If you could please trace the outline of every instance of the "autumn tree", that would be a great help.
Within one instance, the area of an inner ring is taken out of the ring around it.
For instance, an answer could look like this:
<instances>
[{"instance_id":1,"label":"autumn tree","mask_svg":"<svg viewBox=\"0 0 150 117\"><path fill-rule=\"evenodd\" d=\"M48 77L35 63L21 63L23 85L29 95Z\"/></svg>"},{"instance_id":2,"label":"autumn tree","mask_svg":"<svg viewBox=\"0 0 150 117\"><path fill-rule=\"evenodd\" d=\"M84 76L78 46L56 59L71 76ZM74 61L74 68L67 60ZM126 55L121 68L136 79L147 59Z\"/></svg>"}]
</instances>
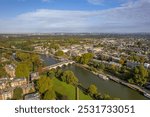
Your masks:
<instances>
[{"instance_id":1,"label":"autumn tree","mask_svg":"<svg viewBox=\"0 0 150 117\"><path fill-rule=\"evenodd\" d=\"M147 81L148 77L148 73L147 69L145 69L143 65L141 65L136 67L131 71L132 73L131 72L132 76L131 79L129 79L130 82L133 81L137 84L141 85L142 87Z\"/></svg>"}]
</instances>

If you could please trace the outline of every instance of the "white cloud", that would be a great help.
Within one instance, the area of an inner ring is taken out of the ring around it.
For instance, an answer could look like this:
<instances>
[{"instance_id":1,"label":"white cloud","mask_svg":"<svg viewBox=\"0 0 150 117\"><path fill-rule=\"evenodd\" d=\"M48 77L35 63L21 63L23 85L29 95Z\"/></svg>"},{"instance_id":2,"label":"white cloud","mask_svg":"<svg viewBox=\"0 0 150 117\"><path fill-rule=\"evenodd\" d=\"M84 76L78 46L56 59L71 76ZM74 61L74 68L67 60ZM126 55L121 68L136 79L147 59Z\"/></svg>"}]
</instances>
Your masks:
<instances>
[{"instance_id":1,"label":"white cloud","mask_svg":"<svg viewBox=\"0 0 150 117\"><path fill-rule=\"evenodd\" d=\"M59 10L41 9L34 11L18 15L17 17L6 20L0 19L0 32L150 32L150 1L148 0L140 0L130 3L123 4L122 6L115 8L105 10L91 11L81 11Z\"/></svg>"}]
</instances>

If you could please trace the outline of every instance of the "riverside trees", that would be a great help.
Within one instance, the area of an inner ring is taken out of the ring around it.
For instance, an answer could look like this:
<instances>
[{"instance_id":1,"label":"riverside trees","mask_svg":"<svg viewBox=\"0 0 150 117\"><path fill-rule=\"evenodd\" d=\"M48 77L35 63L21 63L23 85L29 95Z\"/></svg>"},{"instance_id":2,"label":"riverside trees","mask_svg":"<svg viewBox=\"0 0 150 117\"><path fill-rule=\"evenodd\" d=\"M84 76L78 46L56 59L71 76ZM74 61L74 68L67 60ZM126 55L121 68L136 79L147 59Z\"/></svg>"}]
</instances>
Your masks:
<instances>
[{"instance_id":1,"label":"riverside trees","mask_svg":"<svg viewBox=\"0 0 150 117\"><path fill-rule=\"evenodd\" d=\"M41 94L41 98L45 100L49 100L56 99L56 95L54 89L53 91L53 86L52 79L51 79L48 77L44 76L42 77L37 81L36 86L37 84L37 89L40 93Z\"/></svg>"},{"instance_id":2,"label":"riverside trees","mask_svg":"<svg viewBox=\"0 0 150 117\"><path fill-rule=\"evenodd\" d=\"M146 85L146 83L148 79L148 70L144 68L145 67L141 65L136 67L132 70L131 75L131 79L130 77L129 82L131 82L132 84L132 82L141 85L139 86L143 86L145 83Z\"/></svg>"},{"instance_id":3,"label":"riverside trees","mask_svg":"<svg viewBox=\"0 0 150 117\"><path fill-rule=\"evenodd\" d=\"M77 77L76 77L72 71L68 70L66 71L64 71L61 77L61 80L67 83L67 84L76 85L77 85L78 81Z\"/></svg>"},{"instance_id":4,"label":"riverside trees","mask_svg":"<svg viewBox=\"0 0 150 117\"><path fill-rule=\"evenodd\" d=\"M79 56L75 57L75 61L82 64L88 64L93 57L94 55L91 53L86 53L81 56Z\"/></svg>"}]
</instances>

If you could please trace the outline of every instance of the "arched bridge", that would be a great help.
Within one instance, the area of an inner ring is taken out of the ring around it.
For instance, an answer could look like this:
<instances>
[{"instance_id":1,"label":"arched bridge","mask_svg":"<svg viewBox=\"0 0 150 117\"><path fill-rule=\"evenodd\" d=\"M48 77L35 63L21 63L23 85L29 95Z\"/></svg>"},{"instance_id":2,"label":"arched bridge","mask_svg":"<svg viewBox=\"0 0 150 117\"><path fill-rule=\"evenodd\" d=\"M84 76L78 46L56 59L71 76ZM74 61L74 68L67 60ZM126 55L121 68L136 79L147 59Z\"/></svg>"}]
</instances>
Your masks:
<instances>
[{"instance_id":1,"label":"arched bridge","mask_svg":"<svg viewBox=\"0 0 150 117\"><path fill-rule=\"evenodd\" d=\"M65 65L67 66L67 65L75 63L74 61L68 60L69 61L64 61L56 64L44 67L43 70L48 70L55 69L59 67L61 67Z\"/></svg>"}]
</instances>

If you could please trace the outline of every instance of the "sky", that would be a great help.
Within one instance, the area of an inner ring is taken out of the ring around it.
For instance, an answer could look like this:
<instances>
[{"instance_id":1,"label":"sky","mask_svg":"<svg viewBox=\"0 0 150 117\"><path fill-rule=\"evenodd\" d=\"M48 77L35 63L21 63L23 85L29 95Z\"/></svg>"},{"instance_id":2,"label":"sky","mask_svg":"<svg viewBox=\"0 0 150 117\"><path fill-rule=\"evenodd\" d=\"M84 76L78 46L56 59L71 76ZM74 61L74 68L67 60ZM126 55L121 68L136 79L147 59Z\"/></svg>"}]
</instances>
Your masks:
<instances>
[{"instance_id":1,"label":"sky","mask_svg":"<svg viewBox=\"0 0 150 117\"><path fill-rule=\"evenodd\" d=\"M46 33L61 32L76 33L80 32L101 33L131 33L146 32L150 32L150 0L0 0L0 33Z\"/></svg>"}]
</instances>

